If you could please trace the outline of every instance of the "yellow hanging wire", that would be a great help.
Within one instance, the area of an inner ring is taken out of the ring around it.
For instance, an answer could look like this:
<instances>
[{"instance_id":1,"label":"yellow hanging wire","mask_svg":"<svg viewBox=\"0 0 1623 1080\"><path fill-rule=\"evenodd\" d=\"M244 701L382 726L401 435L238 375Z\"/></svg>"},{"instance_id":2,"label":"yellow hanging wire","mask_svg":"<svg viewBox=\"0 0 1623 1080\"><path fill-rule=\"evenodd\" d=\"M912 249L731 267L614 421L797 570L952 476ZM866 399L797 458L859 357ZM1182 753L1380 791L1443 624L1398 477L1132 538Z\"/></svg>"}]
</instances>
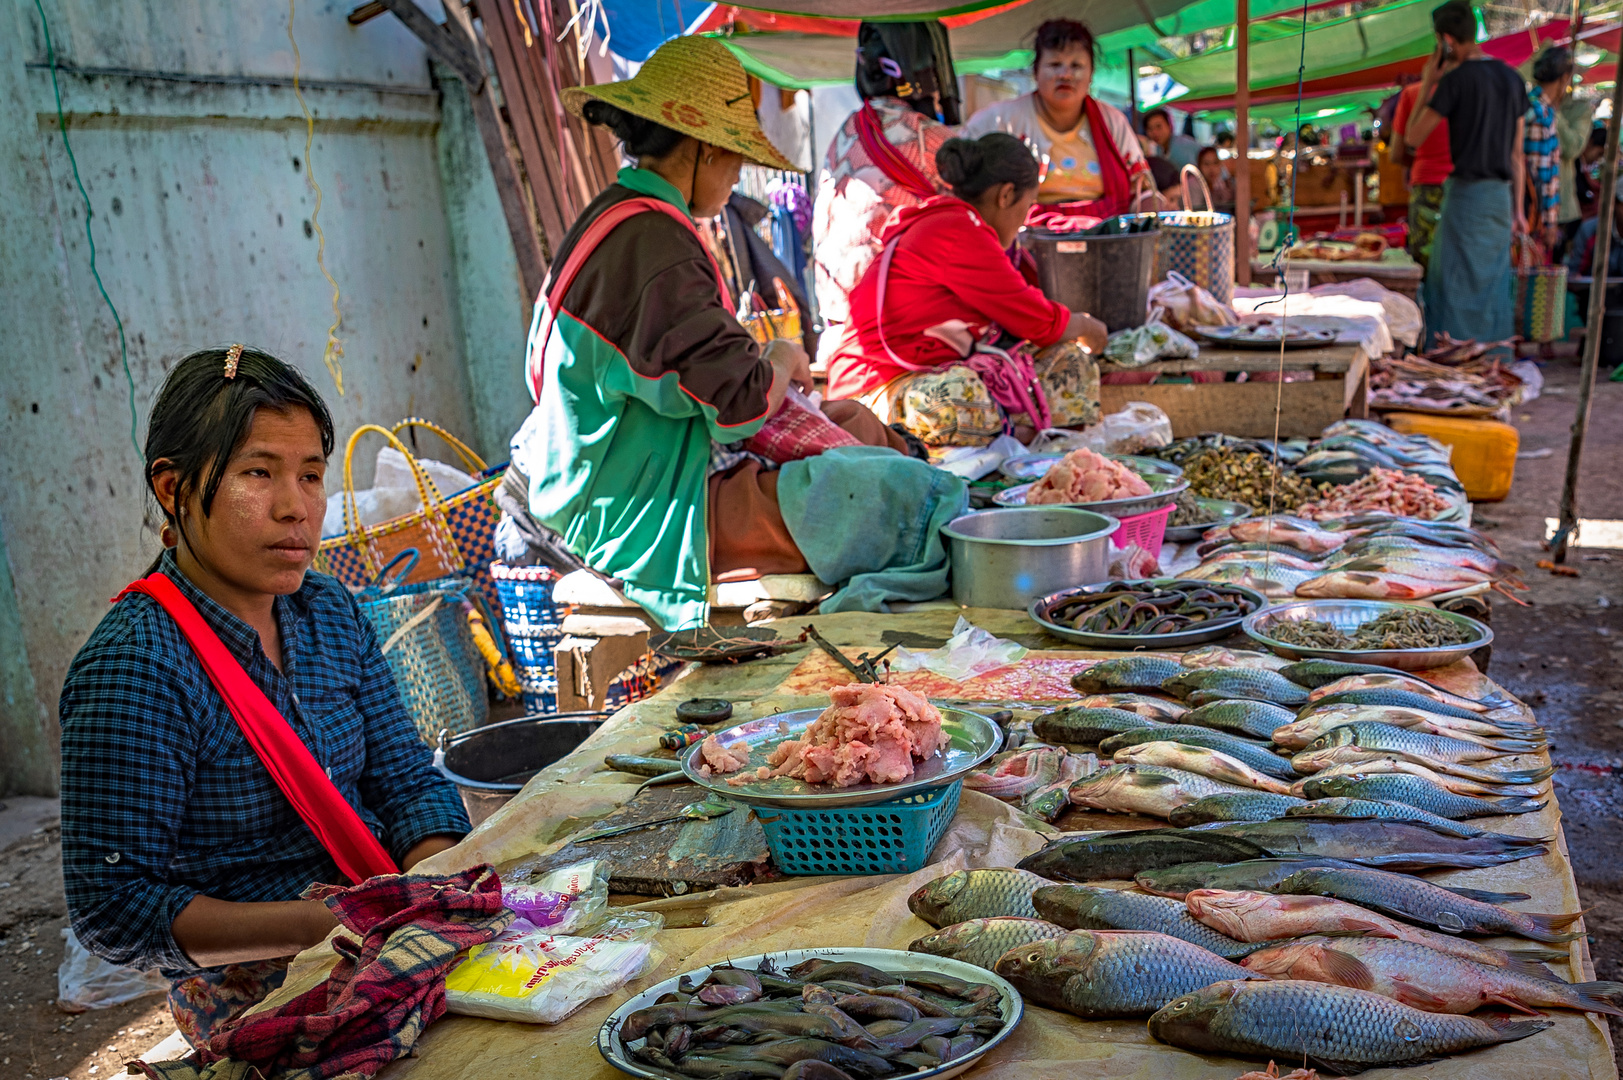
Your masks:
<instances>
[{"instance_id":1,"label":"yellow hanging wire","mask_svg":"<svg viewBox=\"0 0 1623 1080\"><path fill-rule=\"evenodd\" d=\"M343 347L336 333L341 323L340 294L339 285L326 266L324 255L325 247L325 236L318 219L323 197L321 188L316 180L311 154L314 130L313 118L300 88L301 57L294 33L295 0L290 0L287 33L293 56L293 89L306 121L306 136L304 160L306 176L315 193L315 204L310 221L318 240L317 262L322 274L332 289L332 307L334 320L328 330L323 358L340 396L344 395L342 370L339 358L343 355Z\"/></svg>"}]
</instances>

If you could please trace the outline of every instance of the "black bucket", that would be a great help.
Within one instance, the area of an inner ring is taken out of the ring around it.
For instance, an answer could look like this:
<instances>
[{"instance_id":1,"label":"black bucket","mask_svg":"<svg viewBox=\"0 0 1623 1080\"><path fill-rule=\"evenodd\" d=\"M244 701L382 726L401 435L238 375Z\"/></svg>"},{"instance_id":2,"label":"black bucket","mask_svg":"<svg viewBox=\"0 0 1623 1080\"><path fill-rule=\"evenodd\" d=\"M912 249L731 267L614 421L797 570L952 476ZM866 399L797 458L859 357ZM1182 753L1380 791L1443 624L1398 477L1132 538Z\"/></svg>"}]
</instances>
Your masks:
<instances>
[{"instance_id":1,"label":"black bucket","mask_svg":"<svg viewBox=\"0 0 1623 1080\"><path fill-rule=\"evenodd\" d=\"M1146 318L1147 296L1156 259L1160 236L1159 229L1112 235L1085 235L1026 228L1021 234L1021 243L1035 257L1040 285L1045 295L1075 311L1083 311L1102 321L1109 332L1144 325Z\"/></svg>"},{"instance_id":2,"label":"black bucket","mask_svg":"<svg viewBox=\"0 0 1623 1080\"><path fill-rule=\"evenodd\" d=\"M1614 309L1609 306L1604 315L1602 339L1598 356L1598 364L1615 366L1623 363L1623 309Z\"/></svg>"},{"instance_id":3,"label":"black bucket","mask_svg":"<svg viewBox=\"0 0 1623 1080\"><path fill-rule=\"evenodd\" d=\"M567 756L600 726L607 713L579 712L533 716L493 724L454 736L442 731L433 759L434 767L459 788L471 822L476 826L514 796L537 772Z\"/></svg>"}]
</instances>

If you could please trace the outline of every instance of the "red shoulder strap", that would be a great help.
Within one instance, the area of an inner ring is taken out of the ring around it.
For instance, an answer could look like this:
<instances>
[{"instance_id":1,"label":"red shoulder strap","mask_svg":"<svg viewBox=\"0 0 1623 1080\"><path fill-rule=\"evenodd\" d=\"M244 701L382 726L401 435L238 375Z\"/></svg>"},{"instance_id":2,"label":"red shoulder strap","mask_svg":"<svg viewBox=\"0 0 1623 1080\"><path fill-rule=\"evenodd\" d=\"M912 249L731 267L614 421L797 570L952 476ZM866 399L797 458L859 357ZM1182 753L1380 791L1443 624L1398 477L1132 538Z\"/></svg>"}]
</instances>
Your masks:
<instances>
[{"instance_id":1,"label":"red shoulder strap","mask_svg":"<svg viewBox=\"0 0 1623 1080\"><path fill-rule=\"evenodd\" d=\"M390 856L333 783L289 724L250 677L193 605L166 575L156 572L127 586L114 601L135 592L146 595L158 602L178 624L242 732L285 796L347 877L355 884L379 875L400 873Z\"/></svg>"},{"instance_id":2,"label":"red shoulder strap","mask_svg":"<svg viewBox=\"0 0 1623 1080\"><path fill-rule=\"evenodd\" d=\"M1105 198L1099 201L1106 203L1108 212L1098 216L1107 217L1126 212L1130 197L1130 181L1125 160L1113 137L1101 106L1090 94L1085 99L1084 103L1096 156L1100 166Z\"/></svg>"},{"instance_id":3,"label":"red shoulder strap","mask_svg":"<svg viewBox=\"0 0 1623 1080\"><path fill-rule=\"evenodd\" d=\"M855 129L858 139L872 161L890 180L920 199L928 199L938 194L936 187L923 172L886 138L882 122L871 103L865 101L855 115Z\"/></svg>"},{"instance_id":4,"label":"red shoulder strap","mask_svg":"<svg viewBox=\"0 0 1623 1080\"><path fill-rule=\"evenodd\" d=\"M689 216L668 202L650 197L640 196L614 204L604 211L587 226L562 266L549 274L537 303L536 322L527 347L526 370L533 400L539 401L544 378L545 347L565 295L586 260L615 228L630 218L644 212L661 212L679 222L690 231L707 254L724 307L731 311L733 305L720 268Z\"/></svg>"}]
</instances>

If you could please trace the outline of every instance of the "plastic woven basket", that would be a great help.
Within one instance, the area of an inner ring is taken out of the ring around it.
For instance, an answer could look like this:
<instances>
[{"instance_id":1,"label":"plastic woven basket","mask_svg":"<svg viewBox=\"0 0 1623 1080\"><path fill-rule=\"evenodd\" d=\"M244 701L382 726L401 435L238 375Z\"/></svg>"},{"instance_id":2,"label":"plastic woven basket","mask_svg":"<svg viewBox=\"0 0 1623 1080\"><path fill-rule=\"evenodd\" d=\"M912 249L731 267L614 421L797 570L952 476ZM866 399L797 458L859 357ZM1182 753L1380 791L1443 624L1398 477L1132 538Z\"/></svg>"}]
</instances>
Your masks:
<instances>
[{"instance_id":1,"label":"plastic woven basket","mask_svg":"<svg viewBox=\"0 0 1623 1080\"><path fill-rule=\"evenodd\" d=\"M923 866L954 817L961 793L961 779L924 793L889 802L844 809L794 810L760 806L756 811L778 870L789 875L871 875L915 872Z\"/></svg>"},{"instance_id":2,"label":"plastic woven basket","mask_svg":"<svg viewBox=\"0 0 1623 1080\"><path fill-rule=\"evenodd\" d=\"M553 603L553 588L560 575L548 567L511 567L498 561L490 565L490 573L500 599L503 621L508 631L514 635L529 631L547 631L556 634L568 609Z\"/></svg>"},{"instance_id":3,"label":"plastic woven basket","mask_svg":"<svg viewBox=\"0 0 1623 1080\"><path fill-rule=\"evenodd\" d=\"M1120 527L1111 537L1111 544L1117 548L1124 548L1130 544L1135 544L1154 558L1158 558L1163 546L1168 521L1175 509L1175 505L1170 505L1144 513L1119 518Z\"/></svg>"}]
</instances>

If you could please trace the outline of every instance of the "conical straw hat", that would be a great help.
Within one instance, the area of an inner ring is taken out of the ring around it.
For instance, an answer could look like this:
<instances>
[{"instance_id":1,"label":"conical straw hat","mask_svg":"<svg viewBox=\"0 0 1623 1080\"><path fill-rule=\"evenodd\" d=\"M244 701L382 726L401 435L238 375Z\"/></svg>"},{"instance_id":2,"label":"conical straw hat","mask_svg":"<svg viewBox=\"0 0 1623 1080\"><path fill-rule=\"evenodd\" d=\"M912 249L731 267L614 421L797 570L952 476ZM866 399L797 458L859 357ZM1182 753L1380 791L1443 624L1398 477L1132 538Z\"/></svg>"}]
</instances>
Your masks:
<instances>
[{"instance_id":1,"label":"conical straw hat","mask_svg":"<svg viewBox=\"0 0 1623 1080\"><path fill-rule=\"evenodd\" d=\"M582 108L589 99L596 98L642 118L654 121L710 145L740 153L749 161L773 169L798 171L797 167L783 157L762 131L743 66L722 42L706 36L682 36L666 42L643 64L633 79L564 89L564 104L573 115L584 119Z\"/></svg>"}]
</instances>

